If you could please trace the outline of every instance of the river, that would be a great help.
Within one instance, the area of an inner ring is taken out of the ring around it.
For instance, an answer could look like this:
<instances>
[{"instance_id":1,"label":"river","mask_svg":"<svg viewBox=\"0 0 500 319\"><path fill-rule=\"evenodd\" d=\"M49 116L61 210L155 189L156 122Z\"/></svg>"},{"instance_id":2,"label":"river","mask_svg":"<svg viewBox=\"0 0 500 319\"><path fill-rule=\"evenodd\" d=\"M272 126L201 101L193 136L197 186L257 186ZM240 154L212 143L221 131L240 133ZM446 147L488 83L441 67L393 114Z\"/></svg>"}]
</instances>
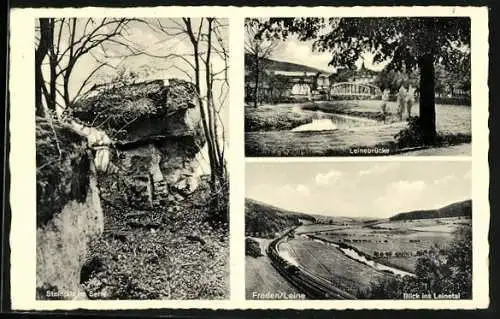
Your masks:
<instances>
[{"instance_id":1,"label":"river","mask_svg":"<svg viewBox=\"0 0 500 319\"><path fill-rule=\"evenodd\" d=\"M306 113L314 113L312 121L309 123L301 125L292 129L291 132L299 132L322 131L331 131L339 129L345 129L354 127L358 127L373 126L380 125L380 123L374 120L346 115L326 113L322 111L314 111L304 110L297 107L292 108L295 112Z\"/></svg>"}]
</instances>

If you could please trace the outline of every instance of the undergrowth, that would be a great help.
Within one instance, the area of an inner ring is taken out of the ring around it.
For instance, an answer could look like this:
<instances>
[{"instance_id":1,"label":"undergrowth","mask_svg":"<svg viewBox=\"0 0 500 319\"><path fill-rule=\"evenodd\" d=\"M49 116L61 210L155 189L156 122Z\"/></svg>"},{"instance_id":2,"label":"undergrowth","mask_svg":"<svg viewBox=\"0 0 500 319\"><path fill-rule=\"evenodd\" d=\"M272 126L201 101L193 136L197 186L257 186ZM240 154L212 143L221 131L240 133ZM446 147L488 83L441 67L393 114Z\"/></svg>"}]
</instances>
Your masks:
<instances>
[{"instance_id":1,"label":"undergrowth","mask_svg":"<svg viewBox=\"0 0 500 319\"><path fill-rule=\"evenodd\" d=\"M229 235L226 223L213 223L214 214L223 214L219 212L214 212L210 203L213 198L207 186L202 186L183 202L173 202L146 212L135 210L125 206L114 206L104 203L105 219L105 231L103 236L92 244L89 260L100 266L92 270L82 285L91 299L228 299ZM227 193L225 206L227 207Z\"/></svg>"}]
</instances>

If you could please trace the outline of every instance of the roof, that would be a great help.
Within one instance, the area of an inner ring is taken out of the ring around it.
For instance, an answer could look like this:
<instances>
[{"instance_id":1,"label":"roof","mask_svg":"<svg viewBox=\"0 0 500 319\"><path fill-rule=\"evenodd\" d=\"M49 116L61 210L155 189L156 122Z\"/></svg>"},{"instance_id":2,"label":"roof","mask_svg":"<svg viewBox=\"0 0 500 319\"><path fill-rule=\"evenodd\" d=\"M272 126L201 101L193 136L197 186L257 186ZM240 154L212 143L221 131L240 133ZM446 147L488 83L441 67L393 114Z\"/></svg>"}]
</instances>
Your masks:
<instances>
[{"instance_id":1,"label":"roof","mask_svg":"<svg viewBox=\"0 0 500 319\"><path fill-rule=\"evenodd\" d=\"M273 60L275 59L263 58L264 62L266 65L266 70L280 71L297 72L306 72L323 73L330 74L333 72L330 72L312 67L300 64L283 61ZM245 54L245 65L247 66L250 62L252 58L250 54Z\"/></svg>"},{"instance_id":2,"label":"roof","mask_svg":"<svg viewBox=\"0 0 500 319\"><path fill-rule=\"evenodd\" d=\"M371 69L366 68L364 61L360 68L356 71L355 72L356 75L375 75L379 74L379 72Z\"/></svg>"},{"instance_id":3,"label":"roof","mask_svg":"<svg viewBox=\"0 0 500 319\"><path fill-rule=\"evenodd\" d=\"M273 72L275 75L292 76L314 76L318 75L318 72L310 72L292 71L287 71L277 70L273 70Z\"/></svg>"}]
</instances>

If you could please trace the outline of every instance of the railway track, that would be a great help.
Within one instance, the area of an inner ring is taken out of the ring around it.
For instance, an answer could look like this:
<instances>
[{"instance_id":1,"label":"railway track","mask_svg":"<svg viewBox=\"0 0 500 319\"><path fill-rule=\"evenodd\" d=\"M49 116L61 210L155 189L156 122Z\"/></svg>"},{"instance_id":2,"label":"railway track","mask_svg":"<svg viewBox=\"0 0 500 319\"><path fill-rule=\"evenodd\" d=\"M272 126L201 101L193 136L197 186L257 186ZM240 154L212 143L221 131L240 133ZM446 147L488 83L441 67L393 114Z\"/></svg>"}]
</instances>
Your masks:
<instances>
[{"instance_id":1,"label":"railway track","mask_svg":"<svg viewBox=\"0 0 500 319\"><path fill-rule=\"evenodd\" d=\"M278 252L277 248L279 244L292 230L286 233L282 236L270 243L267 250L267 254L271 260L273 267L287 280L309 298L314 299L357 299L352 295L335 287L329 280L313 273L301 266L292 265L281 257Z\"/></svg>"}]
</instances>

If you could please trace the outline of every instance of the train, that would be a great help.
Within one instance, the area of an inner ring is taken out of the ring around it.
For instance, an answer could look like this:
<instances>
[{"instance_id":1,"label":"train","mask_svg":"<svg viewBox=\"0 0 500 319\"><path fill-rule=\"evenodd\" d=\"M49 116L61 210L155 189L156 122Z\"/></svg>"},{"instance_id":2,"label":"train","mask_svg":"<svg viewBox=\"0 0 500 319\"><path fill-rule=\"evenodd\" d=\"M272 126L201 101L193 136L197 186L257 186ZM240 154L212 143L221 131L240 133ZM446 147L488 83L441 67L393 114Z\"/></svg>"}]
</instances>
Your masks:
<instances>
[{"instance_id":1,"label":"train","mask_svg":"<svg viewBox=\"0 0 500 319\"><path fill-rule=\"evenodd\" d=\"M297 266L284 259L278 254L277 247L279 243L288 233L281 237L272 241L266 249L266 253L270 259L272 264L277 271L298 289L304 293L308 298L315 299L355 299L355 297L332 286L332 284L325 279L319 277L303 269L301 269Z\"/></svg>"}]
</instances>

